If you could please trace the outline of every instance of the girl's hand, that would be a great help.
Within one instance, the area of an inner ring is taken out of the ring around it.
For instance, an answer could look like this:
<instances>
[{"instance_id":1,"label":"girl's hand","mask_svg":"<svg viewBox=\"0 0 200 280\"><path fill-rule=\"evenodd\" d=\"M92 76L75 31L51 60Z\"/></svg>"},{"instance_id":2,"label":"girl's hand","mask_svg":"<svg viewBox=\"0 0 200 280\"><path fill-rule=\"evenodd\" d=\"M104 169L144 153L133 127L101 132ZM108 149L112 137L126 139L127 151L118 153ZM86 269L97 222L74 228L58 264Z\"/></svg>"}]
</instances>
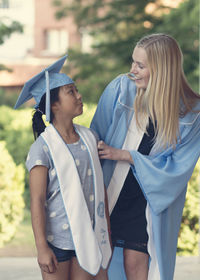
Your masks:
<instances>
[{"instance_id":1,"label":"girl's hand","mask_svg":"<svg viewBox=\"0 0 200 280\"><path fill-rule=\"evenodd\" d=\"M119 161L127 161L132 164L133 164L133 161L130 152L126 150L119 149L109 146L102 141L99 141L98 144L99 155L100 159L107 159Z\"/></svg>"},{"instance_id":2,"label":"girl's hand","mask_svg":"<svg viewBox=\"0 0 200 280\"><path fill-rule=\"evenodd\" d=\"M41 269L42 270L47 273L55 273L58 266L58 262L56 258L56 257L51 249L50 249L47 244L47 247L43 248L42 249L38 251L38 263Z\"/></svg>"}]
</instances>

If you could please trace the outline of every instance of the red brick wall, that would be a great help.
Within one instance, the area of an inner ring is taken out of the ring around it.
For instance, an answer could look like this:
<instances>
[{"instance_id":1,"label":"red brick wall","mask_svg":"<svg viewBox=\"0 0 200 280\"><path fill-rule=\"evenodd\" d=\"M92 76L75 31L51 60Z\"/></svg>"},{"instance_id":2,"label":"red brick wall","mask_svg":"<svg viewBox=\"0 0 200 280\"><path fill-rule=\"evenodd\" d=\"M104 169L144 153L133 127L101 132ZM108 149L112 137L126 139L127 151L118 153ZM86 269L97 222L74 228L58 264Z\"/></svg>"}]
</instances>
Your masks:
<instances>
[{"instance_id":1,"label":"red brick wall","mask_svg":"<svg viewBox=\"0 0 200 280\"><path fill-rule=\"evenodd\" d=\"M36 57L41 57L43 56L42 52L45 48L46 45L45 40L45 35L44 37L45 30L50 29L66 29L69 35L69 47L80 45L80 35L74 22L72 18L73 17L67 17L60 20L56 19L54 14L55 14L56 9L57 8L52 6L52 1L50 0L35 0L35 19L34 38L35 44L34 48L33 53Z\"/></svg>"}]
</instances>

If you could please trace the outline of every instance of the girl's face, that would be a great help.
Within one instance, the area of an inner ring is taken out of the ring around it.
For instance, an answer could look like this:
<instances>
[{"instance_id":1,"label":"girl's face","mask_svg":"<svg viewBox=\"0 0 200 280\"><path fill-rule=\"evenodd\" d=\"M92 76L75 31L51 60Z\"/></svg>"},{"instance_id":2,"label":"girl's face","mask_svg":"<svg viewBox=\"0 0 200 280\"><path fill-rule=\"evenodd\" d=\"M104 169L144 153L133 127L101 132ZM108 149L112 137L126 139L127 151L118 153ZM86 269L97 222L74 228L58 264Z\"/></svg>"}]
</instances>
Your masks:
<instances>
[{"instance_id":1,"label":"girl's face","mask_svg":"<svg viewBox=\"0 0 200 280\"><path fill-rule=\"evenodd\" d=\"M150 73L147 64L147 56L146 52L142 47L138 47L136 46L133 52L132 58L133 58L132 66L131 67L130 72L134 74L135 76L135 78L134 78L137 88L139 88L146 89L149 81Z\"/></svg>"},{"instance_id":2,"label":"girl's face","mask_svg":"<svg viewBox=\"0 0 200 280\"><path fill-rule=\"evenodd\" d=\"M75 117L83 113L83 107L82 98L78 91L78 90L75 85L75 84L71 83L73 84L63 85L65 86L60 87L59 94L59 101L54 104L54 108L56 108L59 113L63 113L64 115L69 117L73 119Z\"/></svg>"}]
</instances>

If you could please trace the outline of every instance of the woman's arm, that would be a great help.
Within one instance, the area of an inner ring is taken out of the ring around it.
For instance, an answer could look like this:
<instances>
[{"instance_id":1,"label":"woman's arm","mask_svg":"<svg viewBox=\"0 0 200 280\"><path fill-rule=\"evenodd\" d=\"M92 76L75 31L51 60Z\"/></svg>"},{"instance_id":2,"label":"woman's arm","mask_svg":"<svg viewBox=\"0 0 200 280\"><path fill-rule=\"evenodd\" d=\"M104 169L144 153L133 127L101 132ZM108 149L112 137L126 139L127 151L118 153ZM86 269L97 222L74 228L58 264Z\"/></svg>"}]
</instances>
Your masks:
<instances>
[{"instance_id":1,"label":"woman's arm","mask_svg":"<svg viewBox=\"0 0 200 280\"><path fill-rule=\"evenodd\" d=\"M36 245L38 253L38 262L41 269L47 273L54 273L58 264L57 260L53 252L49 247L46 240L45 229L45 203L46 199L47 177L48 169L44 166L36 166L30 170L30 185L31 207L31 214L32 224L35 240Z\"/></svg>"}]
</instances>

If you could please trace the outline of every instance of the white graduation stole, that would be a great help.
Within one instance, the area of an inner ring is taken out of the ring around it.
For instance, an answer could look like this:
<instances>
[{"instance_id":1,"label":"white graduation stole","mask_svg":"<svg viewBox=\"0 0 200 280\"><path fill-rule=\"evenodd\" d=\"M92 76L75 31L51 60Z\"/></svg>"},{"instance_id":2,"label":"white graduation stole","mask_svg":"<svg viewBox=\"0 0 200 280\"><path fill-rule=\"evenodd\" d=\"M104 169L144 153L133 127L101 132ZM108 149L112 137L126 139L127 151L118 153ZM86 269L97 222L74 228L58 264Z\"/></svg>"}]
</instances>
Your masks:
<instances>
[{"instance_id":1,"label":"white graduation stole","mask_svg":"<svg viewBox=\"0 0 200 280\"><path fill-rule=\"evenodd\" d=\"M95 229L93 229L91 220L81 185L80 179L78 173L77 168L72 155L67 146L52 124L50 124L41 135L47 144L49 148L55 167L59 182L65 208L68 216L77 258L81 267L91 274L96 275L101 267L106 268L111 256L111 251L105 214L104 193L104 189L103 176L98 156L96 144L96 139L89 129L75 124L76 131L80 136L87 148L89 153L93 170L95 199Z\"/></svg>"},{"instance_id":2,"label":"white graduation stole","mask_svg":"<svg viewBox=\"0 0 200 280\"><path fill-rule=\"evenodd\" d=\"M112 211L116 203L122 188L125 180L128 174L130 168L130 164L128 162L122 161L117 161L112 177L107 190L108 195L109 207L109 213L111 214ZM135 114L134 114L130 123L124 143L122 149L127 150L137 150L143 137L144 133L144 131L137 127ZM141 125L144 129L145 128L148 122L148 116L141 115L143 116L140 117Z\"/></svg>"}]
</instances>

